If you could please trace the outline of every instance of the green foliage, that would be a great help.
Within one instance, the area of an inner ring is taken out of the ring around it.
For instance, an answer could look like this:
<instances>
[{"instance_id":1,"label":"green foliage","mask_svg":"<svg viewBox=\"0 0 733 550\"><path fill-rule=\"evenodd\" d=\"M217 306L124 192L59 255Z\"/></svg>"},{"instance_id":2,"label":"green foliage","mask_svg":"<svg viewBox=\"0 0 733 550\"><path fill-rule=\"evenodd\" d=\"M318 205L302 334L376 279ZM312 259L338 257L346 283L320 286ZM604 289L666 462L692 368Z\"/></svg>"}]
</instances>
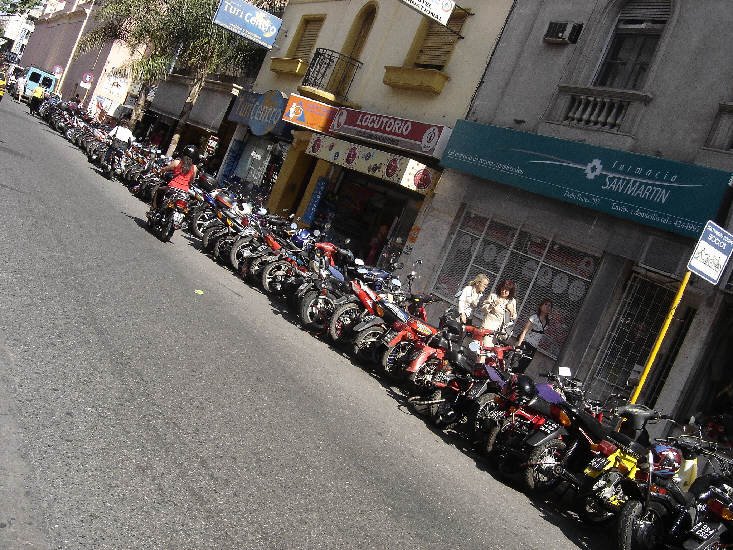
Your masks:
<instances>
[{"instance_id":1,"label":"green foliage","mask_svg":"<svg viewBox=\"0 0 733 550\"><path fill-rule=\"evenodd\" d=\"M124 41L131 49L146 52L145 56L131 63L128 69L131 76L142 82L152 82L165 76L174 64L178 71L183 71L195 76L217 73L238 74L251 73L262 63L266 50L211 23L219 0L108 0L97 12L97 27L85 37L80 45L80 53L91 50L111 40L118 39ZM264 9L282 7L282 0L265 0L257 3Z\"/></svg>"},{"instance_id":2,"label":"green foliage","mask_svg":"<svg viewBox=\"0 0 733 550\"><path fill-rule=\"evenodd\" d=\"M31 10L41 4L41 0L0 0L0 13L9 14L22 14Z\"/></svg>"}]
</instances>

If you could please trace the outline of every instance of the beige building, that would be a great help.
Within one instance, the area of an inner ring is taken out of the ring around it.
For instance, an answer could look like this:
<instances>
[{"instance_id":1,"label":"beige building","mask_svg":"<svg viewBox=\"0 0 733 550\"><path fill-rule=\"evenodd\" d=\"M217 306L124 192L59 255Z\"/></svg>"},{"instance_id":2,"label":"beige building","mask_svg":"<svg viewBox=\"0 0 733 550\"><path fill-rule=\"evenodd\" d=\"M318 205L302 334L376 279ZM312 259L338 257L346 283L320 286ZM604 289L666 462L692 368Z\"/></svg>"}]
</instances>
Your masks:
<instances>
[{"instance_id":1,"label":"beige building","mask_svg":"<svg viewBox=\"0 0 733 550\"><path fill-rule=\"evenodd\" d=\"M306 224L327 226L333 238L351 238L355 252L373 261L388 240L399 243L414 240L420 229L413 226L423 206L429 202L441 172L437 161L455 120L464 117L513 4L511 0L464 0L455 8L445 26L397 0L291 0L284 14L282 29L253 86L254 93L241 98L231 114L240 125L222 169L223 176L238 176L268 197L271 210L296 212ZM288 125L277 124L281 117L284 112Z\"/></svg>"},{"instance_id":2,"label":"beige building","mask_svg":"<svg viewBox=\"0 0 733 550\"><path fill-rule=\"evenodd\" d=\"M60 75L56 91L68 100L78 93L81 99L85 99L85 104L113 113L119 105L123 105L131 84L128 79L120 76L117 71L128 62L132 54L128 48L120 42L108 42L100 49L77 56L79 43L95 26L95 15L98 5L93 1L79 1L73 2L48 2L43 15L35 22L36 30L31 36L23 56L23 65L34 66L49 72L56 68Z\"/></svg>"}]
</instances>

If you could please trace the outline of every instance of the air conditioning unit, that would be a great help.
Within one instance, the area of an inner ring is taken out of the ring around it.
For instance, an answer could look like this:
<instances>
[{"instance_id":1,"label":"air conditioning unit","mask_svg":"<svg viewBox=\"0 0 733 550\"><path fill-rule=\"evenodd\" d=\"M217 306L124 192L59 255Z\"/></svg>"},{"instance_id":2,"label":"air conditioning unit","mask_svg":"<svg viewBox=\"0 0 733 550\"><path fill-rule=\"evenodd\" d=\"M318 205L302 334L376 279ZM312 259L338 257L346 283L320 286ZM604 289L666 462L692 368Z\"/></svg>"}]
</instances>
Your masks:
<instances>
[{"instance_id":1,"label":"air conditioning unit","mask_svg":"<svg viewBox=\"0 0 733 550\"><path fill-rule=\"evenodd\" d=\"M543 38L545 42L556 44L576 44L583 28L583 24L570 22L550 22L544 38Z\"/></svg>"}]
</instances>

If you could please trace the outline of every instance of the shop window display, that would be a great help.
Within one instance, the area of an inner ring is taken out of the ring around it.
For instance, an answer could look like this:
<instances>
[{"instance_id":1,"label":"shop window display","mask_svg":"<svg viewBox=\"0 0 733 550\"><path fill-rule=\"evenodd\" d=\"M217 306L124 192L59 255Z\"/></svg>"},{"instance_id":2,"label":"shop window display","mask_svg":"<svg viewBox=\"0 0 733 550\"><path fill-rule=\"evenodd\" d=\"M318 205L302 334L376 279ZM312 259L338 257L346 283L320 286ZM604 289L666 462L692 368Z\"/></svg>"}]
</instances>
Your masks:
<instances>
[{"instance_id":1,"label":"shop window display","mask_svg":"<svg viewBox=\"0 0 733 550\"><path fill-rule=\"evenodd\" d=\"M539 349L551 358L557 358L578 314L598 264L599 257L558 242L552 239L470 211L464 211L449 242L448 249L433 286L433 291L447 301L453 302L455 294L478 273L486 273L491 279L492 291L501 280L508 279L514 281L517 287L516 298L519 309L514 331L518 333L544 298L553 300L552 322L544 334Z\"/></svg>"}]
</instances>

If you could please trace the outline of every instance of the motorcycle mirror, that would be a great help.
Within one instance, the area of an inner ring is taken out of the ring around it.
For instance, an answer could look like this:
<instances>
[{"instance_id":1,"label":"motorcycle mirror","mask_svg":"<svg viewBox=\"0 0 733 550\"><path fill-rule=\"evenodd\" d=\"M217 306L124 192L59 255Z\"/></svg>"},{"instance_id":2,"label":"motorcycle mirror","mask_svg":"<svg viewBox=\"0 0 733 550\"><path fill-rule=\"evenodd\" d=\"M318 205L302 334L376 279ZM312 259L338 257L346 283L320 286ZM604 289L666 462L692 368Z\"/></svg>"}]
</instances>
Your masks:
<instances>
[{"instance_id":1,"label":"motorcycle mirror","mask_svg":"<svg viewBox=\"0 0 733 550\"><path fill-rule=\"evenodd\" d=\"M350 238L346 238L344 241L345 246L346 245L349 245L351 241L351 239Z\"/></svg>"},{"instance_id":2,"label":"motorcycle mirror","mask_svg":"<svg viewBox=\"0 0 733 550\"><path fill-rule=\"evenodd\" d=\"M417 275L416 271L411 271L408 277L411 279L415 279L417 276Z\"/></svg>"},{"instance_id":3,"label":"motorcycle mirror","mask_svg":"<svg viewBox=\"0 0 733 550\"><path fill-rule=\"evenodd\" d=\"M569 367L559 367L558 372L558 376L565 377L569 378L572 377L572 373Z\"/></svg>"},{"instance_id":4,"label":"motorcycle mirror","mask_svg":"<svg viewBox=\"0 0 733 550\"><path fill-rule=\"evenodd\" d=\"M314 230L313 232L313 236L318 238L319 236L320 238L321 234L320 230Z\"/></svg>"},{"instance_id":5,"label":"motorcycle mirror","mask_svg":"<svg viewBox=\"0 0 733 550\"><path fill-rule=\"evenodd\" d=\"M401 287L402 285L401 281L399 280L400 279L394 278L391 280L391 284L396 287Z\"/></svg>"},{"instance_id":6,"label":"motorcycle mirror","mask_svg":"<svg viewBox=\"0 0 733 550\"><path fill-rule=\"evenodd\" d=\"M267 209L263 208L259 208L258 213L259 215L263 215L263 216L267 214Z\"/></svg>"},{"instance_id":7,"label":"motorcycle mirror","mask_svg":"<svg viewBox=\"0 0 733 550\"><path fill-rule=\"evenodd\" d=\"M291 214L287 217L292 220L295 219L295 214Z\"/></svg>"},{"instance_id":8,"label":"motorcycle mirror","mask_svg":"<svg viewBox=\"0 0 733 550\"><path fill-rule=\"evenodd\" d=\"M297 224L293 222L293 223L290 224L290 228L293 229L297 229Z\"/></svg>"},{"instance_id":9,"label":"motorcycle mirror","mask_svg":"<svg viewBox=\"0 0 733 550\"><path fill-rule=\"evenodd\" d=\"M354 261L355 265L360 266L364 266L365 264L363 260L359 258L356 258Z\"/></svg>"},{"instance_id":10,"label":"motorcycle mirror","mask_svg":"<svg viewBox=\"0 0 733 550\"><path fill-rule=\"evenodd\" d=\"M476 340L472 340L467 348L474 353L478 353L481 348L481 344Z\"/></svg>"}]
</instances>

